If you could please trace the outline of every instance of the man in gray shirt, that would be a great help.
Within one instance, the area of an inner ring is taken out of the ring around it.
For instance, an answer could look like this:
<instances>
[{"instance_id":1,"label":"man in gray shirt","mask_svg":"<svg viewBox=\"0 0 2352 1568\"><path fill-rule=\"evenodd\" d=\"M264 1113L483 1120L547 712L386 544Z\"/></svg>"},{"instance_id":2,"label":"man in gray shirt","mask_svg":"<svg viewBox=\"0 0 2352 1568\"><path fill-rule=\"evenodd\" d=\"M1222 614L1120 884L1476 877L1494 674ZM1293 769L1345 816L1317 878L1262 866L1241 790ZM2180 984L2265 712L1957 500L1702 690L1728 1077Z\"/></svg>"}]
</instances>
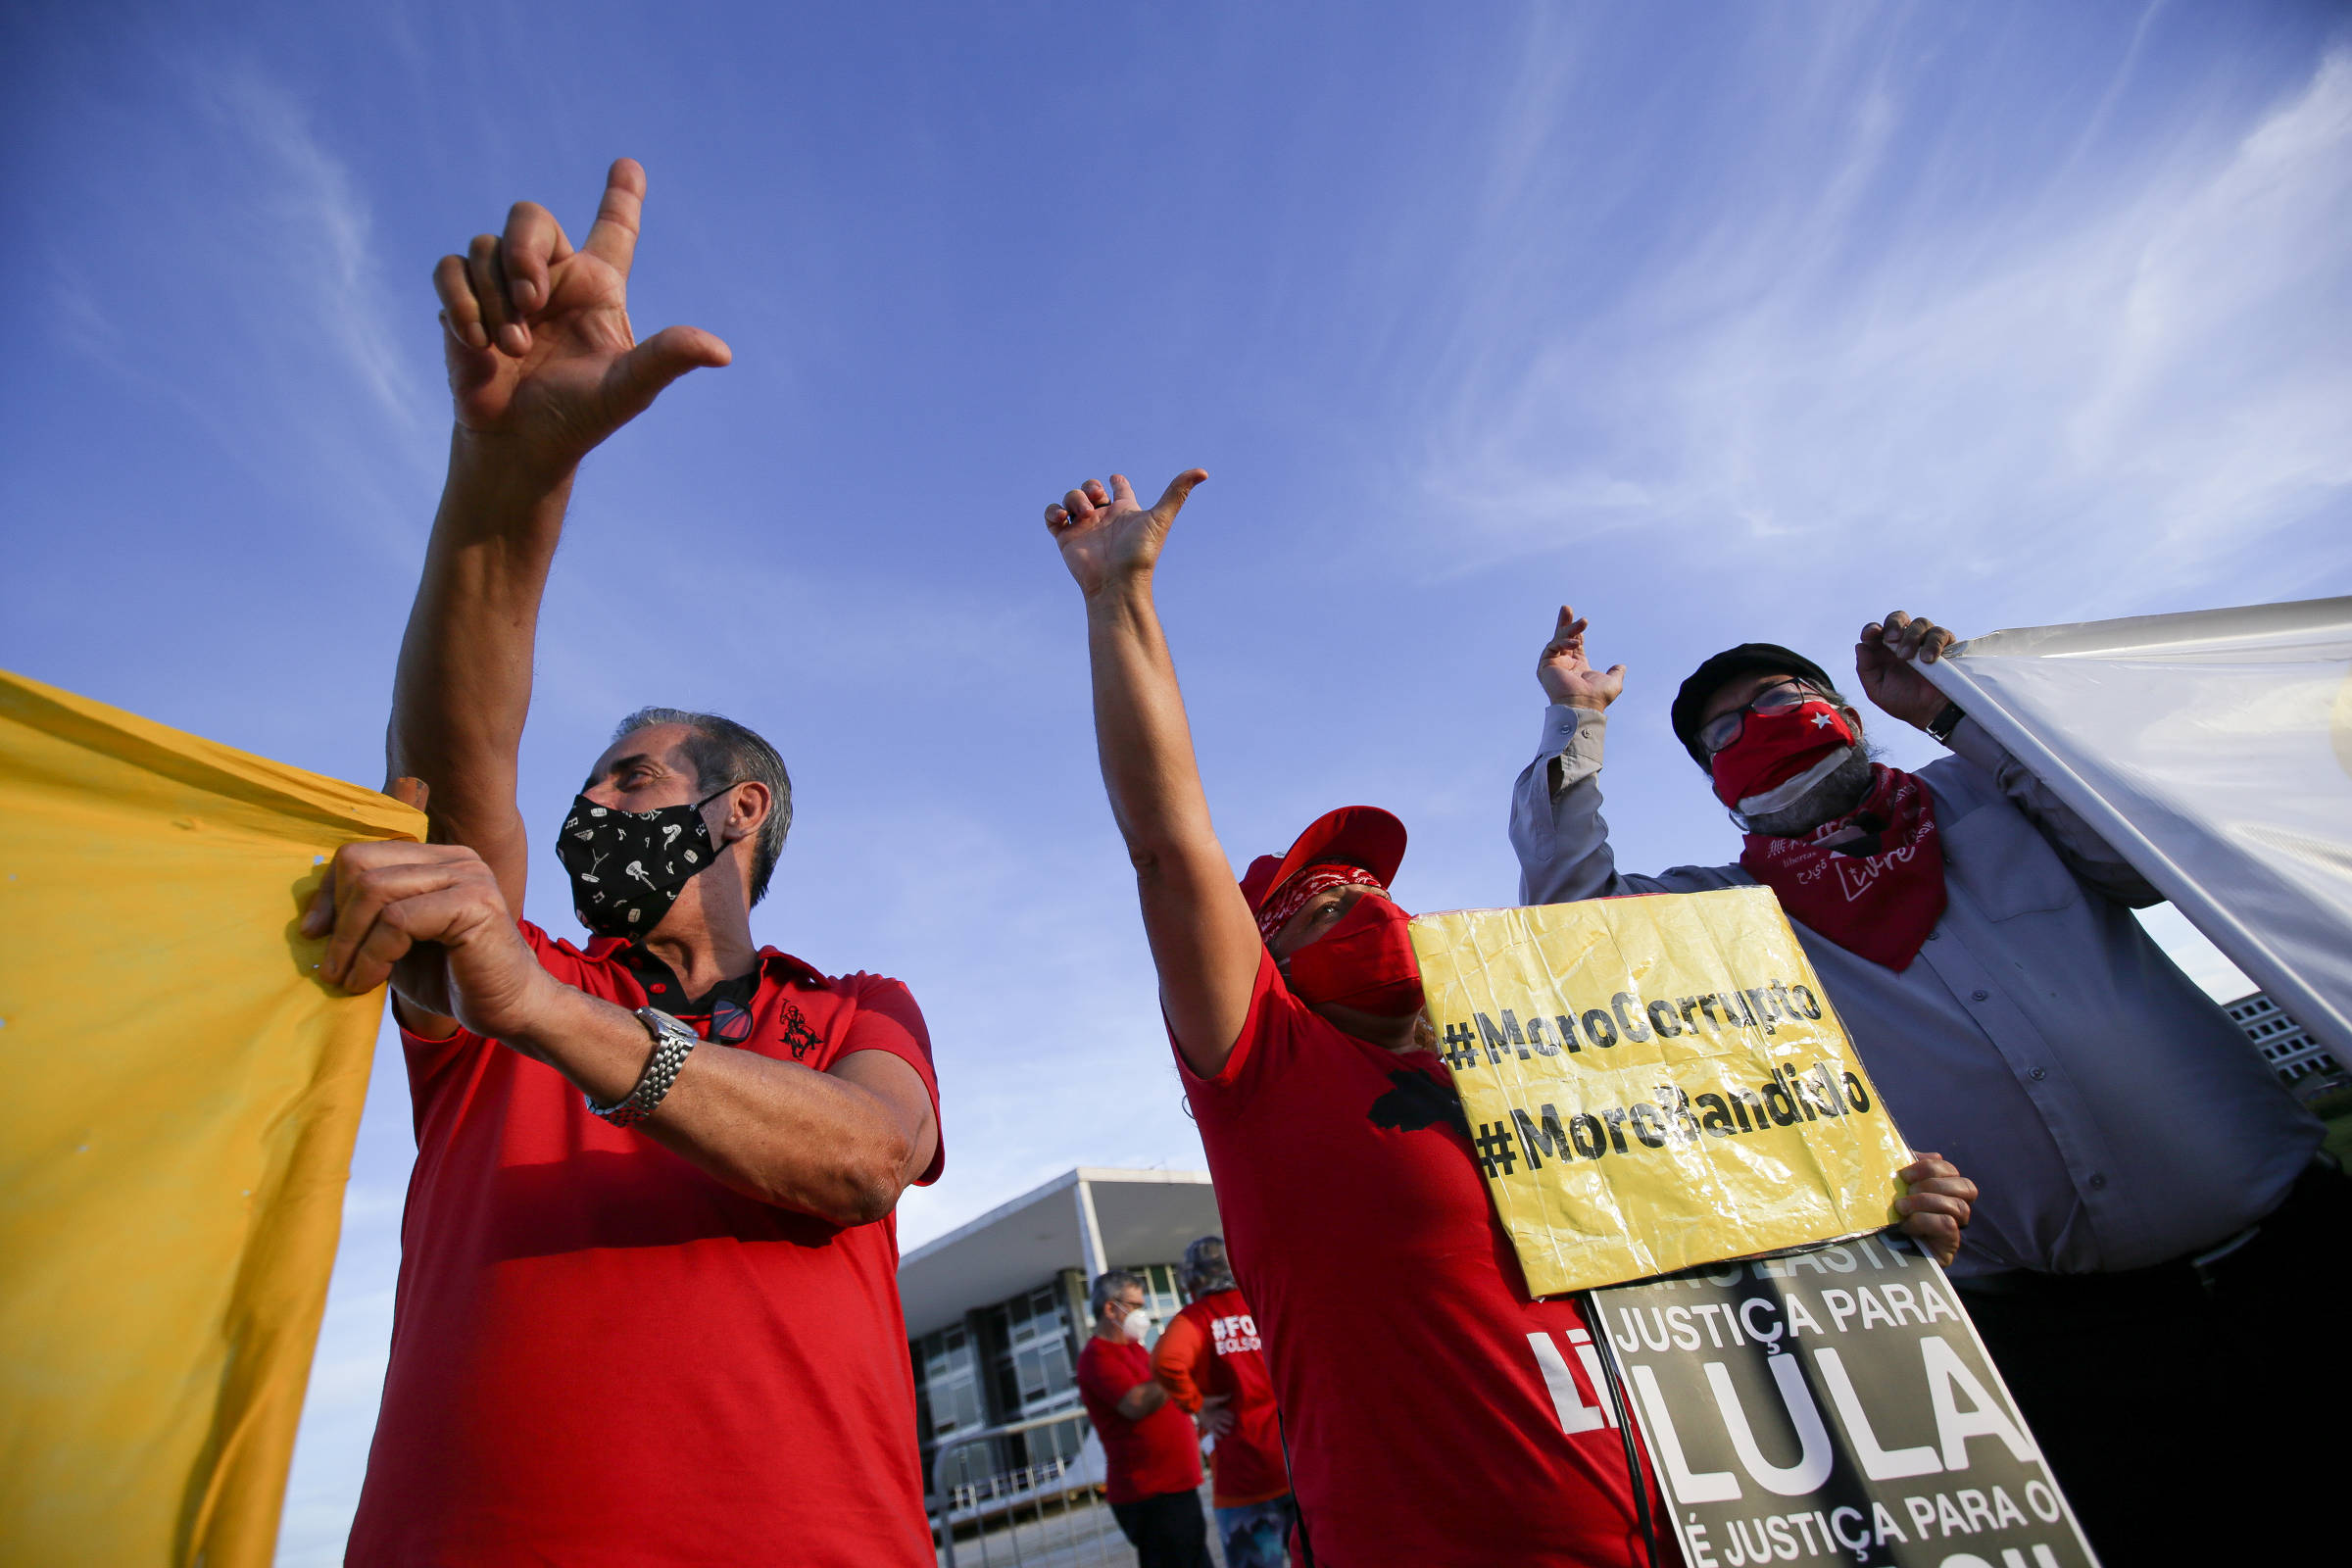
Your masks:
<instances>
[{"instance_id":1,"label":"man in gray shirt","mask_svg":"<svg viewBox=\"0 0 2352 1568\"><path fill-rule=\"evenodd\" d=\"M1951 634L1898 612L1864 628L1856 652L1859 686L1881 710L1925 730L1953 752L1913 775L1873 762L1858 712L1819 666L1784 647L1747 643L1707 660L1674 700L1673 728L1746 836L1739 863L1627 876L1614 866L1598 788L1606 710L1623 689L1623 665L1595 671L1585 657L1586 623L1565 607L1537 671L1549 700L1539 753L1514 786L1510 829L1527 904L1763 884L1773 887L1896 1122L1916 1148L1936 1150L1976 1179L1982 1192L1952 1273L2093 1541L2111 1563L2184 1561L2232 1548L2224 1516L2255 1497L2215 1483L2215 1437L2242 1427L2250 1392L2297 1387L2301 1339L2283 1332L2309 1311L2340 1312L2352 1234L2352 1185L2318 1152L2324 1128L2287 1095L2233 1023L2160 952L2129 911L2161 899L2143 878L1910 665L1939 656ZM2244 1485L2290 1497L2342 1462L2343 1445L2220 1443ZM2149 1495L2193 1441L2200 1500Z\"/></svg>"}]
</instances>

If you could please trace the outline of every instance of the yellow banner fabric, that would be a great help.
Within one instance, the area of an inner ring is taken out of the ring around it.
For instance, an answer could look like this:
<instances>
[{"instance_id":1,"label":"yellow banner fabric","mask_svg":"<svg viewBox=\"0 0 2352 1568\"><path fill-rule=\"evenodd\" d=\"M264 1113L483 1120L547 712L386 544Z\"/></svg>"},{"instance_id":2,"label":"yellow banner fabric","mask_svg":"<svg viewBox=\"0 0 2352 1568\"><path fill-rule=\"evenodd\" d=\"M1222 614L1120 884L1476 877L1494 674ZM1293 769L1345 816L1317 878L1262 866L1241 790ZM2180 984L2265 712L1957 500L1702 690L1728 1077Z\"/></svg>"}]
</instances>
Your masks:
<instances>
[{"instance_id":1,"label":"yellow banner fabric","mask_svg":"<svg viewBox=\"0 0 2352 1568\"><path fill-rule=\"evenodd\" d=\"M423 815L380 794L271 762L0 671L0 1562L257 1568L270 1561L291 1449L338 1234L341 1201L383 996L339 997L313 975L321 945L299 936L298 913L335 848L354 839L422 838Z\"/></svg>"},{"instance_id":2,"label":"yellow banner fabric","mask_svg":"<svg viewBox=\"0 0 2352 1568\"><path fill-rule=\"evenodd\" d=\"M1549 1295L1657 1275L1701 1263L1863 1233L1889 1224L1907 1153L1772 893L1755 888L1418 916L1410 926L1430 1008L1469 1120L1475 1153L1535 1295Z\"/></svg>"}]
</instances>

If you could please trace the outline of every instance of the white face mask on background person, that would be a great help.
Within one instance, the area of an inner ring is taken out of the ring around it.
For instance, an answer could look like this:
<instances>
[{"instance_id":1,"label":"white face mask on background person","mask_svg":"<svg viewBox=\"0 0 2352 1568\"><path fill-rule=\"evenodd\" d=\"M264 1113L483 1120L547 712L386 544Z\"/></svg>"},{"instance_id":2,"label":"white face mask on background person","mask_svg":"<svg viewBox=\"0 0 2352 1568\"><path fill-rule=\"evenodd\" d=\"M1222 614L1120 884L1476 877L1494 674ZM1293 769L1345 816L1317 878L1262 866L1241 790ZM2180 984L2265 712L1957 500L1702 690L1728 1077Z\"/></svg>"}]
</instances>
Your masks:
<instances>
[{"instance_id":1,"label":"white face mask on background person","mask_svg":"<svg viewBox=\"0 0 2352 1568\"><path fill-rule=\"evenodd\" d=\"M1140 1344L1147 1338L1153 1319L1147 1309L1139 1308L1129 1313L1122 1321L1122 1330L1127 1341Z\"/></svg>"}]
</instances>

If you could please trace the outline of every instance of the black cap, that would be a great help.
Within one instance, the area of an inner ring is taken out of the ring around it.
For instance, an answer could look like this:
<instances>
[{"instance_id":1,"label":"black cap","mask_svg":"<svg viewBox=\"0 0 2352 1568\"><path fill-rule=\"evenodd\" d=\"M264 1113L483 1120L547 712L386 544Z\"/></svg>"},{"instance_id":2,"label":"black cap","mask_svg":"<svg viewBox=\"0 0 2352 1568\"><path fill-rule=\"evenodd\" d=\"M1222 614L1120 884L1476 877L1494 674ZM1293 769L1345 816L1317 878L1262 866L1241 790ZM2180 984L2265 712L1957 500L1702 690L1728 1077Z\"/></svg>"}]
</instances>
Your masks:
<instances>
[{"instance_id":1,"label":"black cap","mask_svg":"<svg viewBox=\"0 0 2352 1568\"><path fill-rule=\"evenodd\" d=\"M1745 674L1773 672L1800 677L1825 691L1836 691L1836 684L1819 665L1784 646L1760 643L1744 643L1710 657L1682 684L1670 710L1672 729L1701 769L1710 768L1710 760L1699 744L1697 734L1706 704L1728 681Z\"/></svg>"}]
</instances>

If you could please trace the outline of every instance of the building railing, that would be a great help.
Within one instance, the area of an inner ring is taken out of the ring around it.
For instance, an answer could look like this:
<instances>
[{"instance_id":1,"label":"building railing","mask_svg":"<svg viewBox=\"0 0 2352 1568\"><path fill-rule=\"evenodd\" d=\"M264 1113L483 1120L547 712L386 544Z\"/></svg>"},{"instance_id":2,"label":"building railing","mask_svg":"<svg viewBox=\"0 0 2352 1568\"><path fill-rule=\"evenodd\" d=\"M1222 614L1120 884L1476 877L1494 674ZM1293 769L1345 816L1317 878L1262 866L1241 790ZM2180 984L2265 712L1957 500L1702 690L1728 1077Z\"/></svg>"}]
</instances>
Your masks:
<instances>
[{"instance_id":1,"label":"building railing","mask_svg":"<svg viewBox=\"0 0 2352 1568\"><path fill-rule=\"evenodd\" d=\"M956 1567L956 1526L960 1522L976 1525L982 1564L993 1568L993 1551L987 1529L993 1519L1008 1524L1007 1541L1014 1568L1023 1568L1025 1557L1020 1535L1022 1509L1033 1504L1042 1533L1049 1502L1058 1502L1065 1520L1071 1512L1073 1496L1083 1494L1093 1520L1091 1563L1118 1562L1117 1548L1102 1517L1109 1510L1094 1496L1101 1478L1089 1473L1093 1467L1082 1462L1089 1419L1083 1408L1073 1408L945 1438L932 1454L929 1506L947 1568ZM980 1482L945 1483L951 1458L969 1447L1064 1425L1076 1426L1082 1459L1058 1456L997 1473Z\"/></svg>"},{"instance_id":2,"label":"building railing","mask_svg":"<svg viewBox=\"0 0 2352 1568\"><path fill-rule=\"evenodd\" d=\"M1017 1498L1067 1475L1071 1464L1070 1458L1057 1456L1043 1462L1020 1466L989 1476L982 1482L963 1482L956 1485L949 1498L950 1511L981 1509L984 1504L1005 1498Z\"/></svg>"}]
</instances>

